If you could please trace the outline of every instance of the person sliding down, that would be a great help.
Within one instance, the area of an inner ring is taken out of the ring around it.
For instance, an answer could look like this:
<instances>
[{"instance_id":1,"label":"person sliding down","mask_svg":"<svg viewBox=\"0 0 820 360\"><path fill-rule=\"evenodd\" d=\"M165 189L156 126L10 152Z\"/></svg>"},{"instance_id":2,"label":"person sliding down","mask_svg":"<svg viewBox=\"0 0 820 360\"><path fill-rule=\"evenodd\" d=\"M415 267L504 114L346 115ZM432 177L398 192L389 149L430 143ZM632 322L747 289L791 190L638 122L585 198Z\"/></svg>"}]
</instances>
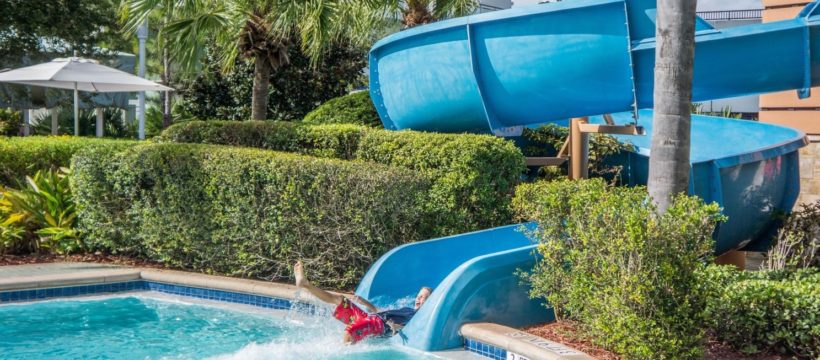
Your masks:
<instances>
[{"instance_id":1,"label":"person sliding down","mask_svg":"<svg viewBox=\"0 0 820 360\"><path fill-rule=\"evenodd\" d=\"M404 308L393 310L381 311L365 299L355 295L352 300L364 306L369 312L365 312L349 299L341 295L328 292L313 285L305 278L303 266L301 261L293 265L297 288L303 288L322 301L336 306L333 316L347 325L344 336L344 342L349 343L357 342L368 336L389 336L388 332L397 333L414 315L432 293L432 289L428 287L422 287L416 296L414 308Z\"/></svg>"}]
</instances>

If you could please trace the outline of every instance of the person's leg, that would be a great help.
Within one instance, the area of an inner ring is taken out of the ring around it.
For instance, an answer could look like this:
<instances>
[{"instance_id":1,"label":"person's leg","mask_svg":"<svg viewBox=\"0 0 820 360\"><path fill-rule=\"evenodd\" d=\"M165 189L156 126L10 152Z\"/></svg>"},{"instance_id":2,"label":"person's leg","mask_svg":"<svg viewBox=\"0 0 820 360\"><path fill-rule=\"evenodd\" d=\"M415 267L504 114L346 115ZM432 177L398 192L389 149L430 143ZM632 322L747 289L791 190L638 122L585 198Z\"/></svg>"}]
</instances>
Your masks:
<instances>
[{"instance_id":1,"label":"person's leg","mask_svg":"<svg viewBox=\"0 0 820 360\"><path fill-rule=\"evenodd\" d=\"M337 294L331 293L312 285L305 277L302 263L299 261L294 266L294 273L296 280L296 287L303 288L322 301L334 305L340 304L344 300L343 296Z\"/></svg>"}]
</instances>

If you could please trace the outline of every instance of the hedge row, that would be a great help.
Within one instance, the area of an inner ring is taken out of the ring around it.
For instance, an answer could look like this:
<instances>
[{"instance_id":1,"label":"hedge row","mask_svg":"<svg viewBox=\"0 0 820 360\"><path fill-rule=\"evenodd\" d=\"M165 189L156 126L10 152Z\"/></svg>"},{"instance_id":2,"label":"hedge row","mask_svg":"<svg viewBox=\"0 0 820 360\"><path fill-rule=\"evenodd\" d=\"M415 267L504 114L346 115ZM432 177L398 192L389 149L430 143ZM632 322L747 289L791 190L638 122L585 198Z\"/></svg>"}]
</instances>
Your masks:
<instances>
[{"instance_id":1,"label":"hedge row","mask_svg":"<svg viewBox=\"0 0 820 360\"><path fill-rule=\"evenodd\" d=\"M306 115L303 121L307 123L318 124L354 124L381 128L383 126L377 111L367 91L361 91L355 93L342 96L332 99L324 103Z\"/></svg>"},{"instance_id":2,"label":"hedge row","mask_svg":"<svg viewBox=\"0 0 820 360\"><path fill-rule=\"evenodd\" d=\"M169 265L202 271L283 281L291 276L290 267L295 260L303 258L312 272L311 278L320 285L349 289L361 278L368 266L392 247L431 236L430 215L422 207L431 183L421 173L376 164L325 159L254 149L188 144L145 144L109 156L94 148L74 157L72 184L79 209L80 228L85 232L87 244L93 248L145 257Z\"/></svg>"},{"instance_id":3,"label":"hedge row","mask_svg":"<svg viewBox=\"0 0 820 360\"><path fill-rule=\"evenodd\" d=\"M109 148L113 150L123 149L136 145L135 141L71 137L67 136L51 137L31 136L33 137L0 137L0 185L14 186L26 176L34 173L39 170L57 167L69 167L72 156L79 150L89 148Z\"/></svg>"},{"instance_id":4,"label":"hedge row","mask_svg":"<svg viewBox=\"0 0 820 360\"><path fill-rule=\"evenodd\" d=\"M437 236L465 232L509 223L512 218L509 208L510 200L524 168L524 159L519 149L510 141L487 135L441 134L406 131L397 132L352 125L314 125L279 122L220 122L192 122L171 126L157 139L162 142L186 142L245 146L351 160L361 160L411 169L429 176L433 182L427 205L428 211L438 213Z\"/></svg>"},{"instance_id":5,"label":"hedge row","mask_svg":"<svg viewBox=\"0 0 820 360\"><path fill-rule=\"evenodd\" d=\"M820 358L820 270L813 268L797 270L778 270L747 272L741 272L730 266L711 266L700 275L703 285L712 288L713 293L706 308L709 328L715 338L724 341L746 353L773 352L796 355L801 358L810 359Z\"/></svg>"}]
</instances>

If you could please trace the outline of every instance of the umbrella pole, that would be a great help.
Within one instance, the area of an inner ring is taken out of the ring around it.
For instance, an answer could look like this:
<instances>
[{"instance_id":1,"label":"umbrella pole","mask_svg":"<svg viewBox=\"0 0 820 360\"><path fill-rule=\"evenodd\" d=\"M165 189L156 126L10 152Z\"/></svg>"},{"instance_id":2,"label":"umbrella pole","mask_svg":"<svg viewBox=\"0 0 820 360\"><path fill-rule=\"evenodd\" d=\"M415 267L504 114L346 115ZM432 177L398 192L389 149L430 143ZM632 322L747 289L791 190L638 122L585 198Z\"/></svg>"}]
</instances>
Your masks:
<instances>
[{"instance_id":1,"label":"umbrella pole","mask_svg":"<svg viewBox=\"0 0 820 360\"><path fill-rule=\"evenodd\" d=\"M75 136L79 136L79 130L78 111L79 113L78 106L78 89L77 82L75 82L74 85L74 132Z\"/></svg>"}]
</instances>

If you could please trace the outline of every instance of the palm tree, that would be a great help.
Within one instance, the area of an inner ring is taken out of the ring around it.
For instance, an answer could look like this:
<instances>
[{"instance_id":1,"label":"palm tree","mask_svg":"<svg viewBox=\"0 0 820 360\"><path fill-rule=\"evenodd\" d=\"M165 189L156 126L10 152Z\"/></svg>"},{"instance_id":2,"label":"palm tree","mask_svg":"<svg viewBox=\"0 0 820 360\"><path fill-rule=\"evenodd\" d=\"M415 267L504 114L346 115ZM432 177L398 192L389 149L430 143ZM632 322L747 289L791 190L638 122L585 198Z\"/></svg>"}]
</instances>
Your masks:
<instances>
[{"instance_id":1,"label":"palm tree","mask_svg":"<svg viewBox=\"0 0 820 360\"><path fill-rule=\"evenodd\" d=\"M687 191L689 182L690 160L691 106L694 55L694 42L696 7L696 0L657 0L655 69L654 80L654 119L648 185L649 192L662 214L667 210L674 195Z\"/></svg>"},{"instance_id":2,"label":"palm tree","mask_svg":"<svg viewBox=\"0 0 820 360\"><path fill-rule=\"evenodd\" d=\"M271 71L288 64L288 50L294 44L289 40L296 36L300 37L303 52L316 62L331 44L344 40L358 45L368 41L373 29L384 20L386 8L383 0L189 0L184 1L164 0L126 0L147 5L140 7L142 12L131 11L132 16L146 16L144 12L160 10L168 21L160 30L169 45L169 57L185 68L197 68L204 57L203 47L210 47L215 51L224 70L230 70L238 59L246 59L254 63L254 78L252 99L252 119L266 120L268 98L269 78ZM151 2L156 3L167 2L170 6L147 7Z\"/></svg>"},{"instance_id":3,"label":"palm tree","mask_svg":"<svg viewBox=\"0 0 820 360\"><path fill-rule=\"evenodd\" d=\"M463 16L473 13L479 4L477 0L406 0L402 1L387 1L392 3L402 15L402 23L405 28L408 28L433 22L442 19L457 16Z\"/></svg>"}]
</instances>

